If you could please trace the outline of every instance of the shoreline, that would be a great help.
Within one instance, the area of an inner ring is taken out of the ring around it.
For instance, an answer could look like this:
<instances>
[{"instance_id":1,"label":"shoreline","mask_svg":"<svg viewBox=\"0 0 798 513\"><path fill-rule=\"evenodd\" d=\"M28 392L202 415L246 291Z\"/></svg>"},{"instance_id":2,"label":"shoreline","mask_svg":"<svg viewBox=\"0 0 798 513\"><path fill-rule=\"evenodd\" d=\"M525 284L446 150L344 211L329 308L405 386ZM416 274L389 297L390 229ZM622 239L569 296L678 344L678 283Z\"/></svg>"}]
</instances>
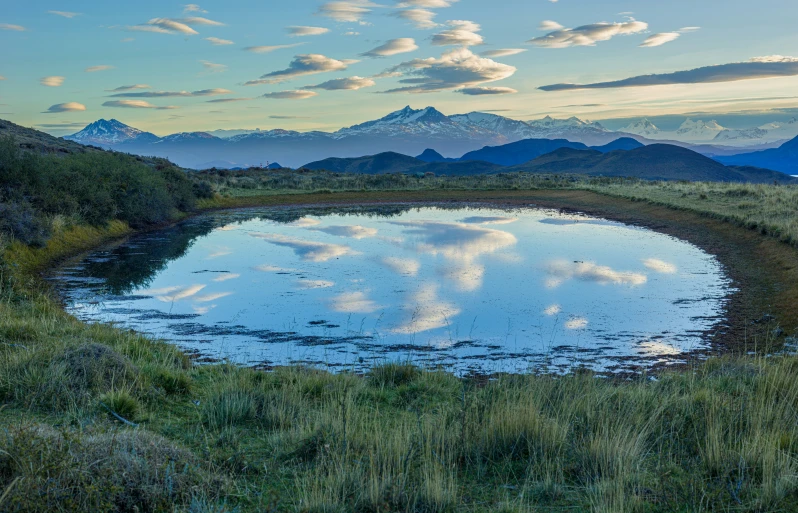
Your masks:
<instances>
[{"instance_id":1,"label":"shoreline","mask_svg":"<svg viewBox=\"0 0 798 513\"><path fill-rule=\"evenodd\" d=\"M798 328L790 308L798 297L798 278L790 270L798 268L798 252L786 244L727 222L707 217L697 213L585 191L561 190L535 190L531 191L402 191L254 196L237 201L227 201L227 205L199 210L170 223L144 230L127 230L121 237L112 235L71 253L57 255L37 271L39 278L49 275L69 260L73 260L104 246L121 243L128 237L169 227L202 215L214 212L275 207L308 208L341 206L418 205L513 208L545 208L567 213L579 213L648 229L675 237L694 245L717 258L731 282L729 295L725 298L723 317L701 335L707 347L677 355L687 363L659 362L651 365L629 366L622 371L599 373L619 377L627 377L642 372L656 372L668 369L683 369L700 360L727 353L740 354L777 347L783 343L772 331L779 329L789 336ZM762 255L768 257L769 266L762 266ZM629 357L628 362L641 361L641 358ZM60 308L65 306L56 295ZM621 358L617 367L624 367Z\"/></svg>"}]
</instances>

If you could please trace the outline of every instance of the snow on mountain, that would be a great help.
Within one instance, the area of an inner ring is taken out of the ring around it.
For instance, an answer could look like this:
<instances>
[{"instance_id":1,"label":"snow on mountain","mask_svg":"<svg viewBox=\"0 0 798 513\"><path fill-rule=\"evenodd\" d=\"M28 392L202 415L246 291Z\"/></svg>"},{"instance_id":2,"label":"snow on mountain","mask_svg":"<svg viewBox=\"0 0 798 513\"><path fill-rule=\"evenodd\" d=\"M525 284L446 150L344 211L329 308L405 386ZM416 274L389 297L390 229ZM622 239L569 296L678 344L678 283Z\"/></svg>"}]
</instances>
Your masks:
<instances>
[{"instance_id":1,"label":"snow on mountain","mask_svg":"<svg viewBox=\"0 0 798 513\"><path fill-rule=\"evenodd\" d=\"M453 137L481 138L496 135L491 130L475 125L461 123L443 114L433 107L415 110L408 106L401 110L393 112L382 118L339 130L333 134L338 139L348 137L368 135L373 136L389 136L393 137L408 136L423 136L440 138Z\"/></svg>"},{"instance_id":2,"label":"snow on mountain","mask_svg":"<svg viewBox=\"0 0 798 513\"><path fill-rule=\"evenodd\" d=\"M688 119L677 129L676 134L680 140L708 141L713 139L720 133L727 129L719 124L714 120L707 122L701 120L695 121Z\"/></svg>"},{"instance_id":3,"label":"snow on mountain","mask_svg":"<svg viewBox=\"0 0 798 513\"><path fill-rule=\"evenodd\" d=\"M798 119L794 117L787 122L779 122L769 123L758 128L768 131L769 138L774 140L787 139L792 139L798 136Z\"/></svg>"},{"instance_id":4,"label":"snow on mountain","mask_svg":"<svg viewBox=\"0 0 798 513\"><path fill-rule=\"evenodd\" d=\"M560 130L567 129L571 130L576 129L589 129L603 131L609 131L599 123L582 120L576 117L573 117L565 119L556 119L549 116L543 118L538 120L527 122L528 125L535 128L547 130Z\"/></svg>"},{"instance_id":5,"label":"snow on mountain","mask_svg":"<svg viewBox=\"0 0 798 513\"><path fill-rule=\"evenodd\" d=\"M140 140L148 142L154 142L158 140L158 137L151 133L142 131L124 124L115 119L108 120L102 119L90 124L81 131L63 138L74 141L82 144L108 147L133 140Z\"/></svg>"},{"instance_id":6,"label":"snow on mountain","mask_svg":"<svg viewBox=\"0 0 798 513\"><path fill-rule=\"evenodd\" d=\"M225 139L233 143L244 142L254 142L263 140L286 139L306 140L321 139L327 139L331 138L331 134L317 131L303 132L279 129L272 130L262 130L233 136Z\"/></svg>"},{"instance_id":7,"label":"snow on mountain","mask_svg":"<svg viewBox=\"0 0 798 513\"><path fill-rule=\"evenodd\" d=\"M448 117L453 121L464 125L468 125L497 133L507 138L512 141L533 137L533 131L529 125L525 122L489 113L476 112L472 112L467 114L455 115Z\"/></svg>"},{"instance_id":8,"label":"snow on mountain","mask_svg":"<svg viewBox=\"0 0 798 513\"><path fill-rule=\"evenodd\" d=\"M766 138L768 131L760 128L750 128L748 129L727 129L722 131L717 134L714 140L719 142L724 141L760 141Z\"/></svg>"},{"instance_id":9,"label":"snow on mountain","mask_svg":"<svg viewBox=\"0 0 798 513\"><path fill-rule=\"evenodd\" d=\"M204 141L212 141L221 140L221 139L205 132L184 132L169 135L160 139L157 143L158 144Z\"/></svg>"},{"instance_id":10,"label":"snow on mountain","mask_svg":"<svg viewBox=\"0 0 798 513\"><path fill-rule=\"evenodd\" d=\"M660 129L646 118L631 123L621 131L631 134L638 135L649 138L656 137L662 133Z\"/></svg>"}]
</instances>

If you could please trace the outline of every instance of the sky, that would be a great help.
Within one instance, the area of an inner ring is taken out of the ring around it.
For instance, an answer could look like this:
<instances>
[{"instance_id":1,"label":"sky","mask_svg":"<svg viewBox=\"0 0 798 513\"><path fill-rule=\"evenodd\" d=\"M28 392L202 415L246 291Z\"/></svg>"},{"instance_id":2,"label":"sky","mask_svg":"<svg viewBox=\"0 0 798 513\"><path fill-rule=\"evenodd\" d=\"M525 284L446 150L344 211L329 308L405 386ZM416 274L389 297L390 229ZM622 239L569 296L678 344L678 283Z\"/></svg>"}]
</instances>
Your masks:
<instances>
[{"instance_id":1,"label":"sky","mask_svg":"<svg viewBox=\"0 0 798 513\"><path fill-rule=\"evenodd\" d=\"M222 129L256 129L333 130L380 117L408 105L417 108L433 105L447 115L481 110L527 121L547 115L601 120L614 129L642 116L676 125L687 116L723 119L730 128L742 128L798 116L798 13L793 0L759 0L754 8L749 0L362 0L340 1L302 0L199 0L200 4L150 0L132 2L32 0L5 5L0 12L0 118L59 135L69 134L100 118L113 119L157 134Z\"/></svg>"}]
</instances>

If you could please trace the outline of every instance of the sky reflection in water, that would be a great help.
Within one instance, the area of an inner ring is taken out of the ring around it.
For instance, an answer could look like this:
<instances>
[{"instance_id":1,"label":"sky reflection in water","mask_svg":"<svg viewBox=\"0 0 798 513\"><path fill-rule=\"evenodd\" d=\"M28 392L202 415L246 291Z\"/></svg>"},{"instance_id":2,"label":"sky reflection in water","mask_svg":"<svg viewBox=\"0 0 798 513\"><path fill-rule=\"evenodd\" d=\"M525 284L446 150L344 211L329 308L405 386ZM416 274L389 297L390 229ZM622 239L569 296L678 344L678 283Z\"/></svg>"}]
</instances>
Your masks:
<instances>
[{"instance_id":1,"label":"sky reflection in water","mask_svg":"<svg viewBox=\"0 0 798 513\"><path fill-rule=\"evenodd\" d=\"M444 209L430 207L401 210L391 217L319 212L309 215L283 209L211 215L170 231L137 237L119 247L94 254L81 263L66 268L57 279L72 312L86 320L113 321L172 341L203 354L249 365L274 365L300 362L337 368L360 368L385 359L444 365L462 372L551 370L564 372L578 364L600 369L613 368L628 356L644 362L661 360L678 361L681 353L702 347L700 333L717 323L729 285L715 259L691 245L665 235L612 222L544 210ZM292 222L279 222L289 211ZM180 240L184 247L168 249Z\"/></svg>"}]
</instances>

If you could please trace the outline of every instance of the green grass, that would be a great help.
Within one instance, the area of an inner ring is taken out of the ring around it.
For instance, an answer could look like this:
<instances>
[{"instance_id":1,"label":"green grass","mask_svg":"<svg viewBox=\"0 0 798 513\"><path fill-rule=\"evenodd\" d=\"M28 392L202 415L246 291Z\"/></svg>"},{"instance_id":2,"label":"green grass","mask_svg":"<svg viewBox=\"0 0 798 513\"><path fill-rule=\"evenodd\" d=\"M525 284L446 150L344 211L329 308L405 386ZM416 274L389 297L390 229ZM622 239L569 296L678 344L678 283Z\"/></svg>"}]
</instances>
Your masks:
<instances>
[{"instance_id":1,"label":"green grass","mask_svg":"<svg viewBox=\"0 0 798 513\"><path fill-rule=\"evenodd\" d=\"M610 380L583 373L566 376L499 376L490 381L461 379L442 371L417 368L406 362L385 363L360 376L295 367L263 372L224 364L196 366L174 346L106 325L85 325L65 313L33 276L52 262L130 231L122 222L102 228L57 225L47 246L37 249L5 241L0 294L0 511L333 512L623 512L798 511L798 357L783 355L726 356L651 379ZM525 187L581 188L686 209L758 230L795 244L795 187L652 183L618 180L537 179ZM455 180L446 186L487 190L502 186L504 177ZM237 189L231 187L205 207L236 205ZM769 347L771 340L748 340L749 347Z\"/></svg>"}]
</instances>

